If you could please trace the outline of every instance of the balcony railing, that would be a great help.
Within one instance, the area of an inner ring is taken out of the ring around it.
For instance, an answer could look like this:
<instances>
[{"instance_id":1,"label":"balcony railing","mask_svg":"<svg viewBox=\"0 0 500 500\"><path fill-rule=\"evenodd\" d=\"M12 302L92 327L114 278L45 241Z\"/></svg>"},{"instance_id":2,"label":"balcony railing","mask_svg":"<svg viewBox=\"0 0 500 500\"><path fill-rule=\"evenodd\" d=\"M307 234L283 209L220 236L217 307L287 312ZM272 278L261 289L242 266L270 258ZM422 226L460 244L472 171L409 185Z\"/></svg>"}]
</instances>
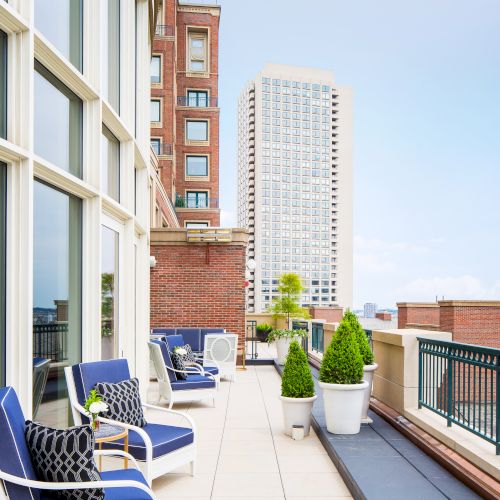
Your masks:
<instances>
[{"instance_id":1,"label":"balcony railing","mask_svg":"<svg viewBox=\"0 0 500 500\"><path fill-rule=\"evenodd\" d=\"M68 327L67 323L54 323L50 324L37 324L33 325L33 357L38 357L50 359L54 362L58 362L67 360L67 347Z\"/></svg>"},{"instance_id":2,"label":"balcony railing","mask_svg":"<svg viewBox=\"0 0 500 500\"><path fill-rule=\"evenodd\" d=\"M182 96L177 96L177 106L196 107L218 107L218 97L211 97L203 96L197 95L199 96L188 96L190 97Z\"/></svg>"},{"instance_id":3,"label":"balcony railing","mask_svg":"<svg viewBox=\"0 0 500 500\"><path fill-rule=\"evenodd\" d=\"M312 322L312 326L311 339L312 349L320 353L324 353L324 332L322 323L318 323Z\"/></svg>"},{"instance_id":4,"label":"balcony railing","mask_svg":"<svg viewBox=\"0 0 500 500\"><path fill-rule=\"evenodd\" d=\"M151 145L152 149L154 150L157 156L164 155L172 155L173 153L173 148L172 144L169 144L154 142L152 140Z\"/></svg>"},{"instance_id":5,"label":"balcony railing","mask_svg":"<svg viewBox=\"0 0 500 500\"><path fill-rule=\"evenodd\" d=\"M180 196L177 196L175 202L175 208L192 208L196 209L219 208L219 199L217 198L198 197L198 198L188 196L184 197Z\"/></svg>"},{"instance_id":6,"label":"balcony railing","mask_svg":"<svg viewBox=\"0 0 500 500\"><path fill-rule=\"evenodd\" d=\"M455 423L496 446L496 454L500 456L500 349L419 338L419 369L418 400L419 408L424 407L446 418L448 427Z\"/></svg>"},{"instance_id":7,"label":"balcony railing","mask_svg":"<svg viewBox=\"0 0 500 500\"><path fill-rule=\"evenodd\" d=\"M175 27L172 25L158 25L156 26L155 35L158 36L164 36L162 37L170 36L174 36L175 34Z\"/></svg>"}]
</instances>

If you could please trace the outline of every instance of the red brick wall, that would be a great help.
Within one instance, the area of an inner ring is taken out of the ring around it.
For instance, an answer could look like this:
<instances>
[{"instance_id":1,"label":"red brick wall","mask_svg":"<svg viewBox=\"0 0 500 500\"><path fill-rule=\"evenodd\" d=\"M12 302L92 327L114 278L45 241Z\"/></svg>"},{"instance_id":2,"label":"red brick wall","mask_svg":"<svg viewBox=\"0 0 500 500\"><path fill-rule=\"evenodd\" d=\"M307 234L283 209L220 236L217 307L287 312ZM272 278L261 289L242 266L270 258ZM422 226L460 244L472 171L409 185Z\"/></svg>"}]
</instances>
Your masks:
<instances>
[{"instance_id":1,"label":"red brick wall","mask_svg":"<svg viewBox=\"0 0 500 500\"><path fill-rule=\"evenodd\" d=\"M329 323L338 323L342 321L343 315L343 309L340 307L311 307L309 310L312 319L320 319L324 320Z\"/></svg>"},{"instance_id":2,"label":"red brick wall","mask_svg":"<svg viewBox=\"0 0 500 500\"><path fill-rule=\"evenodd\" d=\"M164 245L151 243L151 252L156 258L156 267L151 269L150 297L151 307L150 327L170 326L199 327L223 327L229 332L238 334L240 339L239 349L241 349L245 333L245 257L245 245L213 244L209 246L209 260L207 264L207 245L191 244Z\"/></svg>"},{"instance_id":3,"label":"red brick wall","mask_svg":"<svg viewBox=\"0 0 500 500\"><path fill-rule=\"evenodd\" d=\"M378 320L379 319L386 321L391 321L392 317L392 314L387 312L377 312L375 316Z\"/></svg>"},{"instance_id":4,"label":"red brick wall","mask_svg":"<svg viewBox=\"0 0 500 500\"><path fill-rule=\"evenodd\" d=\"M430 325L440 325L439 314L439 308L437 304L426 304L398 303L398 328L402 329L407 327L408 324L416 324L421 326Z\"/></svg>"}]
</instances>

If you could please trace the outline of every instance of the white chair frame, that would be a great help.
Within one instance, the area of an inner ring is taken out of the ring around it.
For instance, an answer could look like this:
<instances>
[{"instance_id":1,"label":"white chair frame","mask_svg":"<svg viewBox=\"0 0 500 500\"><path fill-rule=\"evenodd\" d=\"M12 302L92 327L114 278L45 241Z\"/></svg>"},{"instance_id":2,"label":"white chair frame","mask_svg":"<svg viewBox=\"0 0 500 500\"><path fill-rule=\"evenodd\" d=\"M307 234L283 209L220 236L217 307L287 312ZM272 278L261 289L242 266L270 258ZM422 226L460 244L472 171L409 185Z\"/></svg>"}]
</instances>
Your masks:
<instances>
[{"instance_id":1,"label":"white chair frame","mask_svg":"<svg viewBox=\"0 0 500 500\"><path fill-rule=\"evenodd\" d=\"M49 482L27 479L10 474L0 470L0 480L2 480L2 486L0 489L0 500L8 500L3 481L30 488L46 490L75 490L91 488L121 488L126 487L139 489L149 494L153 500L157 499L151 489L139 481L131 480L94 481L82 482ZM94 450L94 456L122 456L127 458L133 463L136 468L140 470L139 464L133 456L121 450Z\"/></svg>"},{"instance_id":2,"label":"white chair frame","mask_svg":"<svg viewBox=\"0 0 500 500\"><path fill-rule=\"evenodd\" d=\"M144 409L161 412L179 416L186 420L193 432L193 443L160 457L153 459L153 447L152 442L149 436L142 428L102 417L98 417L99 421L108 424L121 427L137 433L142 438L146 451L146 458L144 461L140 460L136 460L148 483L151 487L152 480L165 474L187 463L190 463L191 475L194 476L195 472L195 462L197 454L196 439L197 434L196 429L196 425L193 419L185 413L145 403L141 403ZM82 415L87 416L85 409L80 405L78 401L72 369L71 367L65 367L65 373L68 389L68 393L73 417L75 425L82 425Z\"/></svg>"},{"instance_id":3,"label":"white chair frame","mask_svg":"<svg viewBox=\"0 0 500 500\"><path fill-rule=\"evenodd\" d=\"M219 384L219 380L211 374L204 371L202 366L198 365L189 366L184 370L179 370L166 366L163 357L160 346L156 344L149 342L150 355L156 371L159 388L159 395L157 403L158 405L162 397L168 401L170 410L175 403L197 401L207 399L211 399L215 408L215 400ZM187 375L198 374L206 376L215 382L215 388L190 389L174 391L171 385L168 370L177 373L182 373Z\"/></svg>"},{"instance_id":4,"label":"white chair frame","mask_svg":"<svg viewBox=\"0 0 500 500\"><path fill-rule=\"evenodd\" d=\"M219 377L225 377L230 378L233 383L235 379L236 369L238 338L236 334L227 333L223 334L211 333L205 335L205 340L203 356L203 366L217 366L219 374ZM224 342L228 345L229 351L229 355L224 359L217 359L212 350L214 344L220 342ZM231 343L232 340L234 343L234 349Z\"/></svg>"}]
</instances>

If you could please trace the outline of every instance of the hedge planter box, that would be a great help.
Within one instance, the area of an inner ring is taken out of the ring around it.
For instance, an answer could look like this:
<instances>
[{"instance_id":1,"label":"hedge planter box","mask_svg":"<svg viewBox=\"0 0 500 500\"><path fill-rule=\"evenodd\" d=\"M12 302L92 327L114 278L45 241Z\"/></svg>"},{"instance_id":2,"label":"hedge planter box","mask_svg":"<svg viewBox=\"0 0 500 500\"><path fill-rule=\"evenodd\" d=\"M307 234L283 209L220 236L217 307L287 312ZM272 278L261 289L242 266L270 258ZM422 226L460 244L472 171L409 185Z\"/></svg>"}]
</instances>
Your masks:
<instances>
[{"instance_id":1,"label":"hedge planter box","mask_svg":"<svg viewBox=\"0 0 500 500\"><path fill-rule=\"evenodd\" d=\"M283 337L275 340L277 352L277 361L279 365L284 365L287 357L290 345L293 341L298 339L298 337Z\"/></svg>"},{"instance_id":2,"label":"hedge planter box","mask_svg":"<svg viewBox=\"0 0 500 500\"><path fill-rule=\"evenodd\" d=\"M323 391L323 399L325 411L326 423L328 432L335 434L355 434L359 433L361 424L361 417L363 406L364 397L369 383L365 381L359 384L330 384L319 381L319 385Z\"/></svg>"},{"instance_id":3,"label":"hedge planter box","mask_svg":"<svg viewBox=\"0 0 500 500\"><path fill-rule=\"evenodd\" d=\"M368 412L373 383L374 371L378 368L378 364L375 363L370 365L364 365L364 373L363 380L367 382L368 386L366 389L363 402L362 414L361 419L361 423L373 423L372 419L368 416Z\"/></svg>"},{"instance_id":4,"label":"hedge planter box","mask_svg":"<svg viewBox=\"0 0 500 500\"><path fill-rule=\"evenodd\" d=\"M295 425L299 425L304 427L304 436L308 436L310 431L311 412L314 402L318 397L315 395L308 398L293 398L281 396L280 397L282 404L284 419L285 434L291 436L292 434L292 427Z\"/></svg>"}]
</instances>

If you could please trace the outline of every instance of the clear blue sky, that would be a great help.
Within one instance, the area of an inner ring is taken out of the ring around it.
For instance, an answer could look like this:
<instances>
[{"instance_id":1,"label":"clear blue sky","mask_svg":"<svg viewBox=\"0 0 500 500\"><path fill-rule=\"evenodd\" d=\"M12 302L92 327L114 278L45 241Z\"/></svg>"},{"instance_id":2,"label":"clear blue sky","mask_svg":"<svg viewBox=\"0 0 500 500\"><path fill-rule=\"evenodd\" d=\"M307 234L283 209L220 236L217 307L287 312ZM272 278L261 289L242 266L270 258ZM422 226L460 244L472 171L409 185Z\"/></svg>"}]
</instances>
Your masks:
<instances>
[{"instance_id":1,"label":"clear blue sky","mask_svg":"<svg viewBox=\"0 0 500 500\"><path fill-rule=\"evenodd\" d=\"M244 84L268 62L313 66L332 70L337 83L352 86L354 94L354 236L354 307L373 300L381 307L390 307L400 300L432 300L436 297L500 299L500 0L421 0L417 1L277 0L219 0L222 10L220 38L221 192L224 225L236 225L237 129L237 98Z\"/></svg>"}]
</instances>

